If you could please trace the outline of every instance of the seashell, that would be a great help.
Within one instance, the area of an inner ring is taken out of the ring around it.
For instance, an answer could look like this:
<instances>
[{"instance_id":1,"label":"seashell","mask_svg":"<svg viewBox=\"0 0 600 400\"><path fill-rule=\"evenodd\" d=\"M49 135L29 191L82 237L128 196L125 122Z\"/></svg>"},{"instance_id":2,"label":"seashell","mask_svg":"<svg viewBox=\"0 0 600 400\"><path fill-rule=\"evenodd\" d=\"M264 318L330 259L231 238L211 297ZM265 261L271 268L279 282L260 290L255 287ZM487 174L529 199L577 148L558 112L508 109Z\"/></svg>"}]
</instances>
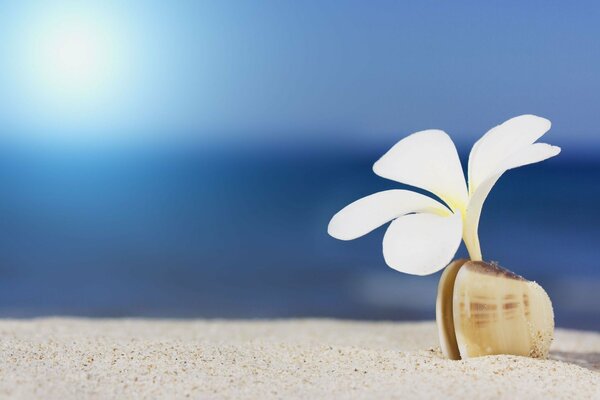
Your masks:
<instances>
[{"instance_id":1,"label":"seashell","mask_svg":"<svg viewBox=\"0 0 600 400\"><path fill-rule=\"evenodd\" d=\"M480 261L471 261L462 259L454 261L447 266L440 279L436 307L436 318L441 348L445 356L455 360L494 354L505 354L543 358L547 357L553 336L554 326L554 319L551 301L541 286L494 264Z\"/></svg>"}]
</instances>

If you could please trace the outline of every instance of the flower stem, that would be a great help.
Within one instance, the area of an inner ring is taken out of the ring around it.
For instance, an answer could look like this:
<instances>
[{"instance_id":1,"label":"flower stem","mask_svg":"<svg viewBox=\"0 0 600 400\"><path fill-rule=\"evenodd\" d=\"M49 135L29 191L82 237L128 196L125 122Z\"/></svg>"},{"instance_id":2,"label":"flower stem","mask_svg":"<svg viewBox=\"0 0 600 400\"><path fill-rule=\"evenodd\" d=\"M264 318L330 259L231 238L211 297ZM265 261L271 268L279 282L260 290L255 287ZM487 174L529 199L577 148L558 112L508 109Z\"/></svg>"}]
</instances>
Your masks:
<instances>
[{"instance_id":1,"label":"flower stem","mask_svg":"<svg viewBox=\"0 0 600 400\"><path fill-rule=\"evenodd\" d=\"M467 248L469 255L470 259L473 261L481 261L483 260L478 237L476 235L473 240L474 241L465 241L465 244Z\"/></svg>"}]
</instances>

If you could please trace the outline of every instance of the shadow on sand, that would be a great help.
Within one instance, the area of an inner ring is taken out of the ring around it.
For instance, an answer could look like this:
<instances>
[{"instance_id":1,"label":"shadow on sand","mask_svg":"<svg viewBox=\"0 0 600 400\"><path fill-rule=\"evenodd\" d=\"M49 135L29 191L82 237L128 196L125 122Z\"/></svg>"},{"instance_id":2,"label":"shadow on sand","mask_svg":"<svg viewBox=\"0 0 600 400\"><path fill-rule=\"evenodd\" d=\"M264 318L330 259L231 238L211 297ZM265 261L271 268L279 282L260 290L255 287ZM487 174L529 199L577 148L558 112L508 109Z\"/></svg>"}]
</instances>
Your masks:
<instances>
[{"instance_id":1,"label":"shadow on sand","mask_svg":"<svg viewBox=\"0 0 600 400\"><path fill-rule=\"evenodd\" d=\"M595 371L600 372L600 352L572 352L552 351L550 354L550 359L566 362L578 365L585 368Z\"/></svg>"}]
</instances>

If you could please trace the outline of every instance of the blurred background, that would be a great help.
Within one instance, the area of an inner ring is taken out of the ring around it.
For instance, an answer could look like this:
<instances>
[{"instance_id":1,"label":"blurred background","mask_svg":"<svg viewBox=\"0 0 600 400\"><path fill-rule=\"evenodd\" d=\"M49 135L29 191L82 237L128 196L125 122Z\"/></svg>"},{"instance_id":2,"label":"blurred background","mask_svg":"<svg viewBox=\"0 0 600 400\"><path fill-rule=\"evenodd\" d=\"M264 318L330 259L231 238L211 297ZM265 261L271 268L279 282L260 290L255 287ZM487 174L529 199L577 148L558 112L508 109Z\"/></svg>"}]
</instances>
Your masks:
<instances>
[{"instance_id":1,"label":"blurred background","mask_svg":"<svg viewBox=\"0 0 600 400\"><path fill-rule=\"evenodd\" d=\"M379 190L401 187L372 174L371 164L406 134L429 128L442 128L454 138L464 163L472 144L488 129L515 115L531 113L549 118L554 125L543 141L563 147L559 158L505 173L485 204L480 228L483 256L544 285L553 300L558 326L600 330L600 112L600 4L593 2L517 2L211 1L197 2L123 1L119 2L24 1L0 3L0 317L44 316L48 315L254 318L317 317L406 320L433 319L438 274L421 278L401 274L385 266L381 250L384 228L356 241L341 242L326 235L329 217L353 200Z\"/></svg>"}]
</instances>

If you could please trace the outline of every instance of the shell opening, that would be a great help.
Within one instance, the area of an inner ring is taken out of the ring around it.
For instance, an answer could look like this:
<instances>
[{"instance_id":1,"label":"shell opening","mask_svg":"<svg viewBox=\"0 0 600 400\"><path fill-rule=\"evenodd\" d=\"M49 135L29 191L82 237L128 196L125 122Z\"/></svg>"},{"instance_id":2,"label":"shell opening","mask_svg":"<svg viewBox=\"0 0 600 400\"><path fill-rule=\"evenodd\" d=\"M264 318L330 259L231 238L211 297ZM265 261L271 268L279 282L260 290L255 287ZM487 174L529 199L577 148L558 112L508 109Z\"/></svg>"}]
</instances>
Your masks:
<instances>
[{"instance_id":1,"label":"shell opening","mask_svg":"<svg viewBox=\"0 0 600 400\"><path fill-rule=\"evenodd\" d=\"M446 357L457 361L461 358L457 342L454 325L453 298L454 286L456 277L460 269L468 260L466 259L460 259L454 261L446 267L440 279L436 304L436 318L441 349L443 353Z\"/></svg>"}]
</instances>

